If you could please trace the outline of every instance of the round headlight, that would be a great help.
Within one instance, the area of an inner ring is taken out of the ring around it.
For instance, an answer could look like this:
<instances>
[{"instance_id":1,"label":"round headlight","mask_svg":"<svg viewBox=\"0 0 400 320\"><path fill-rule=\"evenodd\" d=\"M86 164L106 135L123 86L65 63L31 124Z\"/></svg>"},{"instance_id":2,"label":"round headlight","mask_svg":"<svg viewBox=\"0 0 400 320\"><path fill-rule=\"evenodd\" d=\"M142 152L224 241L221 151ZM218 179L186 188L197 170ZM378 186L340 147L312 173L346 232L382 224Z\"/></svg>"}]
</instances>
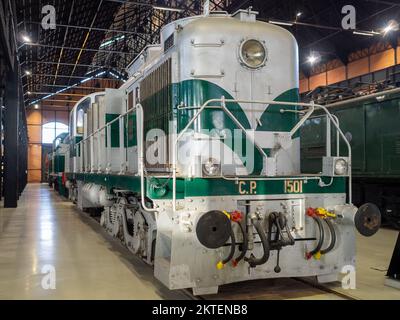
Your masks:
<instances>
[{"instance_id":1,"label":"round headlight","mask_svg":"<svg viewBox=\"0 0 400 320\"><path fill-rule=\"evenodd\" d=\"M253 69L261 67L265 63L266 59L266 50L263 44L259 41L254 39L249 39L251 40L244 41L241 46L240 49L240 53L241 59L245 65Z\"/></svg>"},{"instance_id":2,"label":"round headlight","mask_svg":"<svg viewBox=\"0 0 400 320\"><path fill-rule=\"evenodd\" d=\"M337 159L335 163L335 174L338 175L343 175L347 174L348 169L348 165L346 160L342 159Z\"/></svg>"},{"instance_id":3,"label":"round headlight","mask_svg":"<svg viewBox=\"0 0 400 320\"><path fill-rule=\"evenodd\" d=\"M219 174L220 174L220 169L221 167L219 163L216 159L210 158L202 165L203 173L208 176L215 176Z\"/></svg>"}]
</instances>

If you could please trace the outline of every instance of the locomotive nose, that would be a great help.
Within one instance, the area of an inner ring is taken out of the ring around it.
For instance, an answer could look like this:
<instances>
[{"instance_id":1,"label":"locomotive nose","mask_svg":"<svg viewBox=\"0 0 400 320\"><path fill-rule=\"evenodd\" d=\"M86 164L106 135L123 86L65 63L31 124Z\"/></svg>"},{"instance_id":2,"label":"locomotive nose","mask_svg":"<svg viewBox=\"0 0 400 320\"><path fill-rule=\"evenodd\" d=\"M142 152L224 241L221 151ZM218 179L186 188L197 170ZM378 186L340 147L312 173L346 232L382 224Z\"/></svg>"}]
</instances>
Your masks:
<instances>
[{"instance_id":1,"label":"locomotive nose","mask_svg":"<svg viewBox=\"0 0 400 320\"><path fill-rule=\"evenodd\" d=\"M355 215L354 218L355 227L360 234L364 236L369 237L375 234L379 229L381 225L381 214L379 208L375 204L371 203L367 203L360 206Z\"/></svg>"}]
</instances>

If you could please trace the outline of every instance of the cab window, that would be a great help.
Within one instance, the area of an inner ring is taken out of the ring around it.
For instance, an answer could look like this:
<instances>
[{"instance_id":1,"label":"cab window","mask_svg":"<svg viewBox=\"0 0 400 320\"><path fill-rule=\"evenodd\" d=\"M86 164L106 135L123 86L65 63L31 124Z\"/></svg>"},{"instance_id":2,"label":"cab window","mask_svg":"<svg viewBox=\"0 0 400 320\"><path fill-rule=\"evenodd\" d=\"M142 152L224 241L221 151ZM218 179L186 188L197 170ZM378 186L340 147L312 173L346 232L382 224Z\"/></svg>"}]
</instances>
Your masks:
<instances>
[{"instance_id":1,"label":"cab window","mask_svg":"<svg viewBox=\"0 0 400 320\"><path fill-rule=\"evenodd\" d=\"M79 134L83 134L84 132L84 115L88 109L90 105L90 98L88 98L83 101L77 106L76 115L76 133Z\"/></svg>"}]
</instances>

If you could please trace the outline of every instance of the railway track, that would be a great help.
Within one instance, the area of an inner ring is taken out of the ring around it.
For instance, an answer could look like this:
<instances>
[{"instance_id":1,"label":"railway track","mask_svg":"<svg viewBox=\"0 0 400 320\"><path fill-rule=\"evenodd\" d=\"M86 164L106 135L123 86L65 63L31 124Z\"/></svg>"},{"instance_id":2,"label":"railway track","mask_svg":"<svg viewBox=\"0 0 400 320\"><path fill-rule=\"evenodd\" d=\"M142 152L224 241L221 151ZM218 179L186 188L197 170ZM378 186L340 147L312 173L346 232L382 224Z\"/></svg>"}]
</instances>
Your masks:
<instances>
[{"instance_id":1,"label":"railway track","mask_svg":"<svg viewBox=\"0 0 400 320\"><path fill-rule=\"evenodd\" d=\"M311 300L355 300L355 298L335 290L313 282L311 280L302 278L282 278L278 279L267 279L250 281L231 284L221 286L218 295L198 296L194 296L190 289L183 290L185 295L190 299L197 300L284 300L290 299Z\"/></svg>"}]
</instances>

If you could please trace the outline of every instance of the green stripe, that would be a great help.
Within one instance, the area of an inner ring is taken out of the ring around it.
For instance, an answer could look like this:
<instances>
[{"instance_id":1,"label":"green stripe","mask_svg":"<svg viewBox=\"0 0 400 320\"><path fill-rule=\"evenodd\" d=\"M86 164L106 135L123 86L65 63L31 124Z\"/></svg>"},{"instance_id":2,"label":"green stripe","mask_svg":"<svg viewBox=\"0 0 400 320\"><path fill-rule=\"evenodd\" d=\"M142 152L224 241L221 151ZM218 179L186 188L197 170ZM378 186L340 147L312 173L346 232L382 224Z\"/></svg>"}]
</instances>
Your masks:
<instances>
[{"instance_id":1,"label":"green stripe","mask_svg":"<svg viewBox=\"0 0 400 320\"><path fill-rule=\"evenodd\" d=\"M256 130L259 131L283 131L288 132L295 126L298 121L298 114L290 112L286 113L279 112L281 109L292 110L296 110L297 108L293 106L285 105L270 105L264 112L260 118L261 125L259 124ZM299 90L295 88L282 93L282 94L273 100L275 101L280 102L299 102Z\"/></svg>"},{"instance_id":2,"label":"green stripe","mask_svg":"<svg viewBox=\"0 0 400 320\"><path fill-rule=\"evenodd\" d=\"M187 197L231 196L241 196L245 197L250 195L250 181L238 180L244 182L238 183L220 178L196 178L194 179L177 179L177 199L183 199ZM67 177L72 180L76 179L88 183L93 183L105 186L110 193L113 189L120 189L129 190L135 193L140 193L140 178L135 176L108 175L104 174L76 173L74 174L68 173ZM335 177L331 185L327 187L320 187L317 180L306 180L305 176L294 180L303 180L303 188L301 193L292 193L301 195L312 194L319 194L342 193L346 193L346 178L342 177ZM172 179L161 179L151 178L145 180L146 188L148 197L154 200L172 200ZM256 181L256 187L251 195L261 196L290 194L285 192L285 178L281 180L272 180ZM248 191L248 194L241 194L240 191L244 192ZM293 180L293 177L287 177L287 180ZM326 183L331 178L324 178Z\"/></svg>"}]
</instances>

